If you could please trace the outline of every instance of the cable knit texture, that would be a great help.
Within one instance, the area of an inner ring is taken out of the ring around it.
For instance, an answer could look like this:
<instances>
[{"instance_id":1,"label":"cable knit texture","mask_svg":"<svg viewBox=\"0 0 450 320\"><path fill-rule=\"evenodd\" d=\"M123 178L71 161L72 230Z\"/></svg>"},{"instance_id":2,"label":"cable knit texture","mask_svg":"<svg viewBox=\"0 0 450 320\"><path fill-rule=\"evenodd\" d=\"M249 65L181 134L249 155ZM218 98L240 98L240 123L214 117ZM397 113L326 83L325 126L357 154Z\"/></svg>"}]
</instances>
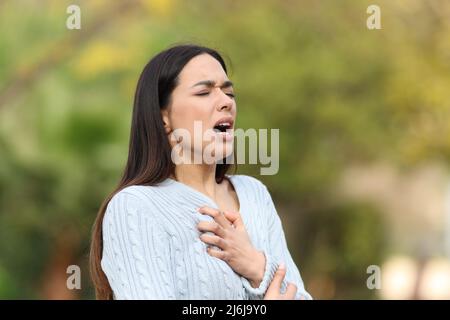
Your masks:
<instances>
[{"instance_id":1,"label":"cable knit texture","mask_svg":"<svg viewBox=\"0 0 450 320\"><path fill-rule=\"evenodd\" d=\"M280 262L284 262L287 270L281 291L285 293L287 281L295 283L298 289L295 299L313 299L305 290L302 279L288 249L282 224L266 186L253 177L242 175L228 176L238 196L241 216L254 247L263 252L266 258L265 274L258 288L253 288L247 279L234 272L227 263L208 254L206 250L208 245L201 241L199 237L201 233L196 226L201 221L213 221L212 217L199 213L196 209L204 205L214 208L219 208L214 201L206 195L183 183L170 179L154 186L130 186L117 193L108 204L103 222L103 253L101 265L113 290L115 299L184 299L207 300L262 300Z\"/></svg>"}]
</instances>

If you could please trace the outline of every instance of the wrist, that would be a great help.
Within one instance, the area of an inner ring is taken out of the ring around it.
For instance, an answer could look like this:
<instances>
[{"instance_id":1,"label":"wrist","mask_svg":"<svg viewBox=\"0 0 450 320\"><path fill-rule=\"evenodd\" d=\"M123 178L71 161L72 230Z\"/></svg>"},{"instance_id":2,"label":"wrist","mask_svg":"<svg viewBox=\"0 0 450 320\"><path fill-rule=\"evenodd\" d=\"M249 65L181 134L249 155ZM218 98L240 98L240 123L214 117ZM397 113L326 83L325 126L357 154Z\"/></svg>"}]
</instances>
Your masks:
<instances>
[{"instance_id":1,"label":"wrist","mask_svg":"<svg viewBox=\"0 0 450 320\"><path fill-rule=\"evenodd\" d=\"M265 270L266 259L264 254L262 251L258 251L256 250L253 260L252 259L253 263L252 263L255 267L253 271L251 273L248 279L250 283L253 288L258 288L264 276Z\"/></svg>"}]
</instances>

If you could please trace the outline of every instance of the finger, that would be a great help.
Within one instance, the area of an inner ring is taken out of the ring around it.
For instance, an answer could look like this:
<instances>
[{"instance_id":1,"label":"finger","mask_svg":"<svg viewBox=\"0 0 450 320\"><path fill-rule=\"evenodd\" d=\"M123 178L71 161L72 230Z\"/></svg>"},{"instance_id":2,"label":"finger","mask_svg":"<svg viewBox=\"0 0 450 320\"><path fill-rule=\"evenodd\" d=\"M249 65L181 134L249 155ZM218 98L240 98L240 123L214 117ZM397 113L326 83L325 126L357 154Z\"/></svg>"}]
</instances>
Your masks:
<instances>
[{"instance_id":1,"label":"finger","mask_svg":"<svg viewBox=\"0 0 450 320\"><path fill-rule=\"evenodd\" d=\"M288 300L294 299L297 292L297 286L294 284L290 282L289 282L287 286L287 287L286 291L284 295L285 295L285 299L290 299Z\"/></svg>"},{"instance_id":2,"label":"finger","mask_svg":"<svg viewBox=\"0 0 450 320\"><path fill-rule=\"evenodd\" d=\"M207 251L209 255L222 260L224 261L228 261L228 256L226 252L224 251L220 251L216 249L209 247L208 246Z\"/></svg>"},{"instance_id":3,"label":"finger","mask_svg":"<svg viewBox=\"0 0 450 320\"><path fill-rule=\"evenodd\" d=\"M238 212L230 211L224 211L224 214L227 219L232 223L233 223L239 218L239 214Z\"/></svg>"},{"instance_id":4,"label":"finger","mask_svg":"<svg viewBox=\"0 0 450 320\"><path fill-rule=\"evenodd\" d=\"M240 214L239 212L228 211L224 211L224 215L237 229L237 227L241 227L244 225Z\"/></svg>"},{"instance_id":5,"label":"finger","mask_svg":"<svg viewBox=\"0 0 450 320\"><path fill-rule=\"evenodd\" d=\"M283 280L285 276L286 271L284 263L281 263L278 268L268 289L272 290L270 291L275 291L279 293L281 289L281 285Z\"/></svg>"},{"instance_id":6,"label":"finger","mask_svg":"<svg viewBox=\"0 0 450 320\"><path fill-rule=\"evenodd\" d=\"M198 223L197 228L199 231L208 232L212 232L218 236L224 239L225 233L223 229L219 224L214 221L212 222L206 221L202 221Z\"/></svg>"},{"instance_id":7,"label":"finger","mask_svg":"<svg viewBox=\"0 0 450 320\"><path fill-rule=\"evenodd\" d=\"M208 215L212 217L218 224L224 228L230 228L231 226L231 224L225 217L221 212L220 210L211 208L206 206L199 208L198 210L200 213Z\"/></svg>"},{"instance_id":8,"label":"finger","mask_svg":"<svg viewBox=\"0 0 450 320\"><path fill-rule=\"evenodd\" d=\"M223 250L227 249L226 248L226 241L223 239L217 236L213 235L202 234L200 237L200 238L204 243L217 246L218 247Z\"/></svg>"}]
</instances>

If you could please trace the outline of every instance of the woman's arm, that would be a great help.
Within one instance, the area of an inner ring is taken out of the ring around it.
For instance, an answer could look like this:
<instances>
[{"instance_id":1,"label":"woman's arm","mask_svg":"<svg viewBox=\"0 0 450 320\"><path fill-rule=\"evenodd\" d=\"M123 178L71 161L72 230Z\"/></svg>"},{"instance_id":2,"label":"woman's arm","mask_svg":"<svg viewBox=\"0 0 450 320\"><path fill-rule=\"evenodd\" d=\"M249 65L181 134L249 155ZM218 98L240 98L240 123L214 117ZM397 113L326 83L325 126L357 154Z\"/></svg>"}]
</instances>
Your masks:
<instances>
[{"instance_id":1,"label":"woman's arm","mask_svg":"<svg viewBox=\"0 0 450 320\"><path fill-rule=\"evenodd\" d=\"M211 232L211 235L203 234L199 238L207 244L217 247L208 249L209 254L226 262L236 273L240 275L246 296L250 299L258 300L263 298L272 281L280 263L284 263L286 267L286 276L282 283L282 294L286 289L289 281L298 287L296 299L311 299L310 295L305 291L300 274L289 252L281 222L267 188L259 180L253 179L255 184L253 190L260 191L255 195L261 205L260 219L263 219L262 223L267 226L267 234L262 235L267 238L267 244L264 248L254 247L248 235L240 214L236 212L225 212L223 216L218 209L207 207L202 207L197 211L212 217L214 221L203 221L198 224L198 229L203 232Z\"/></svg>"},{"instance_id":2,"label":"woman's arm","mask_svg":"<svg viewBox=\"0 0 450 320\"><path fill-rule=\"evenodd\" d=\"M304 289L304 285L298 269L289 252L284 232L280 218L276 210L269 192L263 184L264 190L265 208L266 210L265 215L268 226L268 250L263 250L266 258L266 266L264 272L264 276L263 280L258 288L253 288L248 280L244 278L242 278L243 283L249 294L249 299L263 299L266 291L275 274L279 263L284 263L286 267L286 275L282 282L281 291L283 294L287 288L288 281L295 284L297 288L295 299L312 299L309 293Z\"/></svg>"},{"instance_id":3,"label":"woman's arm","mask_svg":"<svg viewBox=\"0 0 450 320\"><path fill-rule=\"evenodd\" d=\"M114 294L115 299L176 299L173 282L170 271L169 242L167 235L157 220L153 217L151 208L143 208L143 201L133 194L120 191L110 202L106 210L103 222L103 254L101 265L107 277Z\"/></svg>"}]
</instances>

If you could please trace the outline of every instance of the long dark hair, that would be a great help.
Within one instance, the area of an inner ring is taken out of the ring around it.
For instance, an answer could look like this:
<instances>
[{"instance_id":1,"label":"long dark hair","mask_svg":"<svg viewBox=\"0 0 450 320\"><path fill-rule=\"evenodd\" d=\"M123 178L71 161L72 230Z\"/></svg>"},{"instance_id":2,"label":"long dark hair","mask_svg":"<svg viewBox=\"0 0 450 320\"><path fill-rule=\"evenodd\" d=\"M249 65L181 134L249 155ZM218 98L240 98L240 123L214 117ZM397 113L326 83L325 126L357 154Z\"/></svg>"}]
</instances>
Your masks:
<instances>
[{"instance_id":1,"label":"long dark hair","mask_svg":"<svg viewBox=\"0 0 450 320\"><path fill-rule=\"evenodd\" d=\"M171 159L171 147L164 126L161 113L169 104L171 95L179 80L179 74L186 64L195 56L206 53L212 56L219 62L227 74L227 70L224 60L218 52L212 49L196 45L177 45L161 52L152 58L145 67L140 76L135 93L129 144L128 159L122 176L116 188L104 201L100 207L92 231L92 237L90 251L90 271L96 294L96 299L113 300L113 293L106 276L101 267L103 246L102 223L107 205L114 195L125 187L133 185L153 185L163 181L174 174L175 166ZM217 183L222 182L231 165L225 161L217 163L215 176Z\"/></svg>"}]
</instances>

